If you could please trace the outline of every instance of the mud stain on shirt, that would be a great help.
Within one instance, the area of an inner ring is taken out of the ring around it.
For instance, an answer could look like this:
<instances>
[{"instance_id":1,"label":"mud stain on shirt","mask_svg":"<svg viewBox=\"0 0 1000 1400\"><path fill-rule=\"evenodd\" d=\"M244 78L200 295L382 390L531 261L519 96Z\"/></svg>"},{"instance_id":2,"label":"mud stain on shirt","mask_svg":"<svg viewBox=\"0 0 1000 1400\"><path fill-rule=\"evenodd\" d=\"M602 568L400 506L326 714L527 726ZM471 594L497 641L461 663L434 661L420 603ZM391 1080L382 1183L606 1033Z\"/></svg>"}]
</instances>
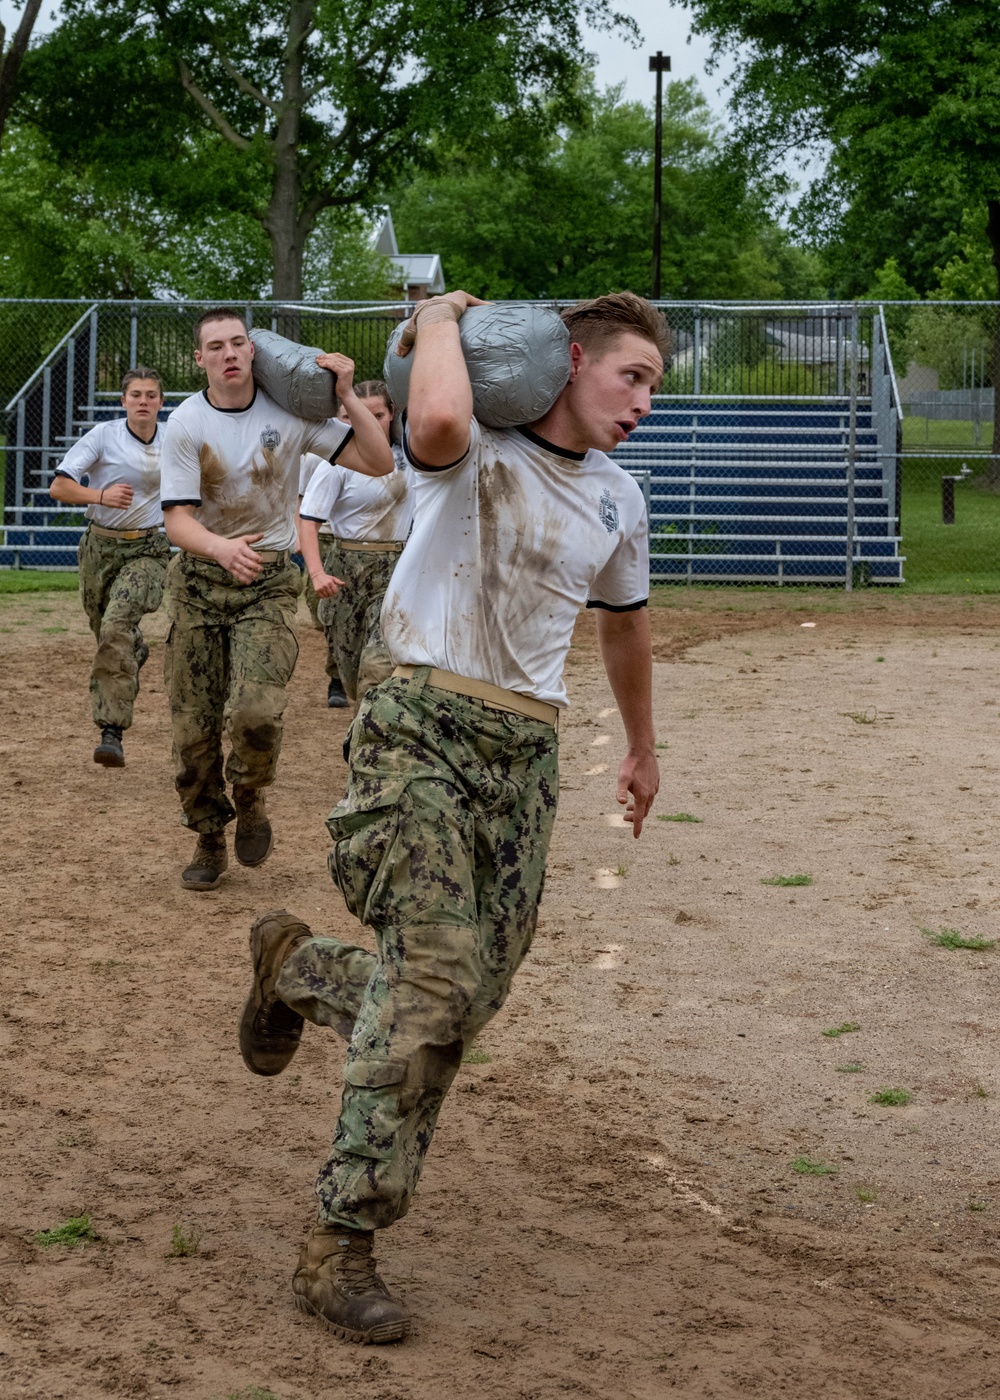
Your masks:
<instances>
[{"instance_id":1,"label":"mud stain on shirt","mask_svg":"<svg viewBox=\"0 0 1000 1400\"><path fill-rule=\"evenodd\" d=\"M226 477L226 471L218 455L211 446L206 443L199 450L201 493L203 501L215 502L219 500Z\"/></svg>"}]
</instances>

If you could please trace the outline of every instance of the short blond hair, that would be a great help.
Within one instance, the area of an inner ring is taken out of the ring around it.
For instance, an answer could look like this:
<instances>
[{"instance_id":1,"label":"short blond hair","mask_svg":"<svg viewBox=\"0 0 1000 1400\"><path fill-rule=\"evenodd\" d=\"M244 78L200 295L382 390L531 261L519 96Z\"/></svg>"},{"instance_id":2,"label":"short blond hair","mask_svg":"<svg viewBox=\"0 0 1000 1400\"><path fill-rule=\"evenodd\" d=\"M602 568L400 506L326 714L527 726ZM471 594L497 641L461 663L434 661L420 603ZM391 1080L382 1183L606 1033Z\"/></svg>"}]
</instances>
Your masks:
<instances>
[{"instance_id":1,"label":"short blond hair","mask_svg":"<svg viewBox=\"0 0 1000 1400\"><path fill-rule=\"evenodd\" d=\"M585 350L602 354L624 333L636 334L655 345L665 364L669 361L671 350L670 330L665 317L647 300L629 291L623 291L580 302L562 311L561 317L569 332L570 340L580 344Z\"/></svg>"}]
</instances>

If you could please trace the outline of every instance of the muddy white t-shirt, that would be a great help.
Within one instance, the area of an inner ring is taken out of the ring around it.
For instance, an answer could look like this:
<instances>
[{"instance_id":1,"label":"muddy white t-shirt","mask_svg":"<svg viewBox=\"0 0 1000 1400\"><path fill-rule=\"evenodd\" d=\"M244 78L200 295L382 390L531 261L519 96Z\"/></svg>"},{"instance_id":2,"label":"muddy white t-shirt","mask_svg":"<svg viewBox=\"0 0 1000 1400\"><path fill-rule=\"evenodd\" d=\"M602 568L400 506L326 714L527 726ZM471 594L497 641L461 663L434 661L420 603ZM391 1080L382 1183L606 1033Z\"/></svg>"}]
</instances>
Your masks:
<instances>
[{"instance_id":1,"label":"muddy white t-shirt","mask_svg":"<svg viewBox=\"0 0 1000 1400\"><path fill-rule=\"evenodd\" d=\"M396 469L384 477L368 477L308 454L303 458L300 488L302 495L300 515L328 527L337 538L355 541L405 541L409 533L414 514L413 469L394 450Z\"/></svg>"},{"instance_id":2,"label":"muddy white t-shirt","mask_svg":"<svg viewBox=\"0 0 1000 1400\"><path fill-rule=\"evenodd\" d=\"M304 452L314 452L333 460L354 435L351 426L335 418L317 422L299 419L281 408L257 387L252 402L246 409L226 410L212 406L204 391L187 398L170 416L164 434L161 468L161 502L164 507L183 504L198 506L194 517L210 531L228 539L257 532L263 536L253 547L259 550L288 550L294 545L300 462Z\"/></svg>"},{"instance_id":3,"label":"muddy white t-shirt","mask_svg":"<svg viewBox=\"0 0 1000 1400\"><path fill-rule=\"evenodd\" d=\"M89 487L100 491L118 483L129 485L133 490L132 504L122 511L92 503L85 509L87 518L100 526L117 530L147 529L164 523L160 503L160 461L165 429L158 424L153 439L147 444L130 430L126 417L97 424L72 445L55 472L55 476L64 476L80 484L87 476Z\"/></svg>"},{"instance_id":4,"label":"muddy white t-shirt","mask_svg":"<svg viewBox=\"0 0 1000 1400\"><path fill-rule=\"evenodd\" d=\"M470 450L457 464L439 472L421 468L414 460L416 513L411 537L392 576L381 614L382 633L394 663L434 666L525 694L561 707L567 703L562 673L577 615L586 604L623 611L645 605L649 590L648 533L644 497L638 484L603 452L571 453L550 445L527 429L493 430L472 421Z\"/></svg>"}]
</instances>

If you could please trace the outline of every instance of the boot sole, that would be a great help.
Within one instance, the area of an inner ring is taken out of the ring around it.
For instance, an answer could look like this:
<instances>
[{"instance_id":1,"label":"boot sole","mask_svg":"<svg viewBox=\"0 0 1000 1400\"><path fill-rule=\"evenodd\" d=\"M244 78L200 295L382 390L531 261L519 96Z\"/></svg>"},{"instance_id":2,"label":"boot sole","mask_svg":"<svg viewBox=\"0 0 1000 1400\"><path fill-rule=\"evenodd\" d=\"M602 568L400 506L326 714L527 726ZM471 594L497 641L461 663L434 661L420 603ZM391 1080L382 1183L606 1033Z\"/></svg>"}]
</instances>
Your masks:
<instances>
[{"instance_id":1,"label":"boot sole","mask_svg":"<svg viewBox=\"0 0 1000 1400\"><path fill-rule=\"evenodd\" d=\"M276 913L264 915L253 924L250 934L250 947L253 966L253 982L240 1019L239 1028L239 1040L241 1055L246 1066L251 1072L264 1077L272 1077L282 1072L290 1062L299 1047L297 1043L289 1054L275 1055L272 1062L265 1064L258 1059L251 1042L253 1025L262 1002L260 966L263 954L261 928L268 920L275 917L288 916L284 910ZM301 924L303 932L308 938L313 935L307 924Z\"/></svg>"},{"instance_id":2,"label":"boot sole","mask_svg":"<svg viewBox=\"0 0 1000 1400\"><path fill-rule=\"evenodd\" d=\"M201 881L187 880L182 876L180 882L182 888L196 892L212 891L218 888L221 882L221 872L211 881Z\"/></svg>"},{"instance_id":3,"label":"boot sole","mask_svg":"<svg viewBox=\"0 0 1000 1400\"><path fill-rule=\"evenodd\" d=\"M102 766L112 768L121 768L125 766L125 760L124 756L109 750L105 750L98 748L94 753L94 762Z\"/></svg>"},{"instance_id":4,"label":"boot sole","mask_svg":"<svg viewBox=\"0 0 1000 1400\"><path fill-rule=\"evenodd\" d=\"M303 1296L297 1293L293 1293L294 1304L298 1311L318 1319L327 1330L340 1339L357 1344L367 1344L380 1345L403 1340L409 1329L408 1322L385 1323L364 1332L348 1328L333 1322Z\"/></svg>"}]
</instances>

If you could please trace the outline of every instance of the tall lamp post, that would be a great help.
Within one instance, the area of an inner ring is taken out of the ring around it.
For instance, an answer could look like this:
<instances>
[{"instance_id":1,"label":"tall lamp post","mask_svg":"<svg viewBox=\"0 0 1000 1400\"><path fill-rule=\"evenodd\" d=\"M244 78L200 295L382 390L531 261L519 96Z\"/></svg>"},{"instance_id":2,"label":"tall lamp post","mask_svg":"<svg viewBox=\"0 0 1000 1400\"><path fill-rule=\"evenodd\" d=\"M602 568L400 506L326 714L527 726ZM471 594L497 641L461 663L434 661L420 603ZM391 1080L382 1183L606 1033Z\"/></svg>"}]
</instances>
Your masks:
<instances>
[{"instance_id":1,"label":"tall lamp post","mask_svg":"<svg viewBox=\"0 0 1000 1400\"><path fill-rule=\"evenodd\" d=\"M649 72L656 72L655 152L654 157L653 259L652 280L652 296L655 301L661 297L661 235L662 213L662 99L663 73L672 71L670 56L664 56L660 50L649 58Z\"/></svg>"}]
</instances>

